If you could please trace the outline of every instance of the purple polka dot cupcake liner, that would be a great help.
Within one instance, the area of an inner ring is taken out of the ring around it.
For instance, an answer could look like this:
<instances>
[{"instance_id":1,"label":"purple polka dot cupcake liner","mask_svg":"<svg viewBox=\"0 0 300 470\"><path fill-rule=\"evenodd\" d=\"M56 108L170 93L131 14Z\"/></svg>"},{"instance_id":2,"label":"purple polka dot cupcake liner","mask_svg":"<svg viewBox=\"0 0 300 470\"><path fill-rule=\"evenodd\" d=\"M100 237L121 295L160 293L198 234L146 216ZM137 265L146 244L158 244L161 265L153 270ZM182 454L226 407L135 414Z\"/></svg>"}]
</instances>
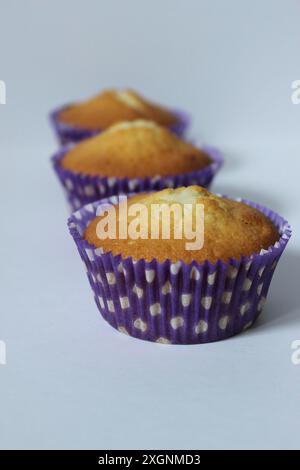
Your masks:
<instances>
[{"instance_id":1,"label":"purple polka dot cupcake liner","mask_svg":"<svg viewBox=\"0 0 300 470\"><path fill-rule=\"evenodd\" d=\"M149 262L142 259L137 261L130 257L125 259L120 255L115 256L91 245L83 238L83 234L90 221L104 210L106 203L117 204L119 199L114 196L86 206L71 215L68 222L69 229L84 263L97 306L104 319L112 326L121 332L140 339L167 344L196 344L223 340L239 333L251 326L261 313L266 300L269 287L275 268L291 235L291 228L286 220L274 212L258 204L242 199L237 199L259 210L272 221L279 231L280 239L266 250L238 260L232 259L225 263L220 260L214 264L207 261L202 264L195 262L187 264L182 261L174 263L169 260L161 262L155 259Z\"/></svg>"},{"instance_id":2,"label":"purple polka dot cupcake liner","mask_svg":"<svg viewBox=\"0 0 300 470\"><path fill-rule=\"evenodd\" d=\"M64 156L74 145L69 145L62 148L52 157L52 161L55 172L64 189L67 200L73 211L87 204L113 195L126 194L133 192L146 192L160 190L166 188L174 188L182 186L198 185L209 188L213 178L223 163L223 158L219 150L209 147L203 147L203 149L211 158L212 162L203 169L188 173L166 177L158 176L142 178L125 178L107 177L91 176L72 172L61 167L61 162Z\"/></svg>"},{"instance_id":3,"label":"purple polka dot cupcake liner","mask_svg":"<svg viewBox=\"0 0 300 470\"><path fill-rule=\"evenodd\" d=\"M84 129L77 126L73 126L62 122L58 119L61 112L71 106L71 104L59 108L50 113L50 122L53 129L58 140L61 145L65 145L69 143L76 143L84 139L91 137L100 133L102 131L98 130L96 131ZM189 115L182 111L175 110L171 112L177 117L177 122L169 127L170 132L171 131L180 137L184 136L190 124L190 119Z\"/></svg>"}]
</instances>

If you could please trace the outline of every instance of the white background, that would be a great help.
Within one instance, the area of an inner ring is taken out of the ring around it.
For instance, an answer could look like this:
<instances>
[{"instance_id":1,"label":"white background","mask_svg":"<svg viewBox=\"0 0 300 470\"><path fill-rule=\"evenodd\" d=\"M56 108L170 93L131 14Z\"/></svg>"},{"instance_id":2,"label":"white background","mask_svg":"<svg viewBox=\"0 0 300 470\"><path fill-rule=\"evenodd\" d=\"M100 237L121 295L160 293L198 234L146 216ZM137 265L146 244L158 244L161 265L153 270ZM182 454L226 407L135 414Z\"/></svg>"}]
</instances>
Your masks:
<instances>
[{"instance_id":1,"label":"white background","mask_svg":"<svg viewBox=\"0 0 300 470\"><path fill-rule=\"evenodd\" d=\"M1 238L0 337L7 345L7 366L0 366L0 448L166 448L170 449L255 448L299 448L300 392L300 367L291 363L291 342L300 337L299 267L300 263L299 221L299 140L300 106L291 103L291 82L300 78L299 62L300 44L300 0L219 1L215 0L87 1L0 0L0 78L7 84L7 105L0 105ZM165 346L140 341L119 334L101 319L93 300L83 266L66 228L67 207L48 159L57 146L47 120L47 112L61 103L89 96L108 86L129 86L160 102L188 110L193 116L192 135L200 142L218 146L225 154L227 163L212 187L215 191L248 198L266 205L284 215L294 227L293 237L277 269L262 318L251 330L227 341L197 346Z\"/></svg>"}]
</instances>

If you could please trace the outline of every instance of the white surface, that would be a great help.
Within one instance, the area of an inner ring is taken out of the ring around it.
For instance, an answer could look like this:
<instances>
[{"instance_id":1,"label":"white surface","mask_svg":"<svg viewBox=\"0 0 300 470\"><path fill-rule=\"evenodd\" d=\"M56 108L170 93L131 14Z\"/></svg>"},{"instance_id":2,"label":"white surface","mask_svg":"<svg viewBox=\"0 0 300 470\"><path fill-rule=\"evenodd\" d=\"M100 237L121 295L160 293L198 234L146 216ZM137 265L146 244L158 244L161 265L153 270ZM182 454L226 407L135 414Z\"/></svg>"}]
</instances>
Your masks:
<instances>
[{"instance_id":1,"label":"white surface","mask_svg":"<svg viewBox=\"0 0 300 470\"><path fill-rule=\"evenodd\" d=\"M300 3L296 1L167 1L137 2L5 1L1 0L0 59L0 78L7 84L7 105L0 105L1 225L1 291L0 338L7 344L7 366L0 366L0 448L208 448L299 448L300 393L300 367L291 363L291 341L300 338L299 268L300 264L299 221L299 136L300 106L290 104L291 82L300 78L297 57L300 34L299 27ZM49 165L49 157L56 147L46 119L47 110L61 103L94 92L108 85L129 85L160 101L185 108L195 115L193 133L224 150L228 161L212 187L215 191L246 197L264 204L284 215L293 226L294 235L276 271L264 312L256 326L244 334L223 342L196 346L164 346L131 339L115 331L100 318L89 288L82 263L66 228L67 211L62 192Z\"/></svg>"}]
</instances>

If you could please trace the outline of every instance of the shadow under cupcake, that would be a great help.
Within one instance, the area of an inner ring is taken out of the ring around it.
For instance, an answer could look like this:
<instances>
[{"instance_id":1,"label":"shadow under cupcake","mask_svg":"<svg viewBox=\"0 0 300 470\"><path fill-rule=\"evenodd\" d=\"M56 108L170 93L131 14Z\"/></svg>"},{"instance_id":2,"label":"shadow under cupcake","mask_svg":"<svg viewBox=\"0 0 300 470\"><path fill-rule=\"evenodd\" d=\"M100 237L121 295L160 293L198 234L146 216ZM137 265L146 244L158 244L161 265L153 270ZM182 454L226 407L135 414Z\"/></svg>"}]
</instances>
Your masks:
<instances>
[{"instance_id":1,"label":"shadow under cupcake","mask_svg":"<svg viewBox=\"0 0 300 470\"><path fill-rule=\"evenodd\" d=\"M221 340L234 335L250 327L260 314L265 303L270 283L277 263L291 235L291 229L287 221L272 211L258 204L244 200L235 200L214 195L200 187L193 186L186 188L169 189L149 194L137 194L122 202L115 196L86 206L72 215L67 223L86 268L97 306L104 319L119 331L141 339L169 344L195 344ZM188 206L193 228L197 230L197 207L202 205L204 216L203 246L196 250L186 250L186 243L192 241L187 237L175 238L174 233L184 222L183 216L170 219L170 238L152 238L149 229L153 220L155 227L160 227L163 220L162 214L152 216L148 221L148 238L99 237L99 229L110 212L115 213L117 222L129 227L132 219L126 217L121 205L126 203L129 213L134 204L141 204L151 211L152 205L163 204L168 207L175 203L183 208Z\"/></svg>"}]
</instances>

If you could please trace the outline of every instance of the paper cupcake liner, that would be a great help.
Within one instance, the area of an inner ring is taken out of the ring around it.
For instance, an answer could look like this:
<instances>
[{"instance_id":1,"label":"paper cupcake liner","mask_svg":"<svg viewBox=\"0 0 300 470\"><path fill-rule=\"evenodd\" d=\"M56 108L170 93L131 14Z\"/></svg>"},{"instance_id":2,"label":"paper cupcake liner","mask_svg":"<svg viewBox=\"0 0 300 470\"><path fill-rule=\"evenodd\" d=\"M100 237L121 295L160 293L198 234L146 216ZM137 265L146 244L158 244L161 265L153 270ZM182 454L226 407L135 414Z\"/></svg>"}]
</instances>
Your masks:
<instances>
[{"instance_id":1,"label":"paper cupcake liner","mask_svg":"<svg viewBox=\"0 0 300 470\"><path fill-rule=\"evenodd\" d=\"M291 229L287 221L277 214L262 206L243 199L238 199L262 212L272 221L279 231L280 239L273 246L249 257L243 257L238 260L232 259L227 263L220 261L214 264L207 261L202 264L195 262L187 264L182 261L174 263L168 260L162 263L154 259L150 263L144 260L134 261L131 257L123 259L121 255L114 256L111 252L105 252L90 245L82 236L89 222L102 211L105 203L118 203L118 197L111 197L93 204L89 204L73 214L68 221L68 225L82 259L86 267L88 278L94 294L95 301L102 316L110 325L122 332L141 339L166 344L195 344L221 340L232 336L251 326L261 312L265 303L270 283L277 263L291 235Z\"/></svg>"},{"instance_id":2,"label":"paper cupcake liner","mask_svg":"<svg viewBox=\"0 0 300 470\"><path fill-rule=\"evenodd\" d=\"M67 124L60 121L59 118L60 113L65 109L71 106L70 104L59 108L50 113L50 121L58 140L61 145L65 145L69 143L76 143L84 139L91 137L100 133L100 130L89 130ZM169 127L169 130L173 132L180 137L183 137L188 128L190 124L190 117L186 113L182 111L175 110L171 111L177 118L177 122Z\"/></svg>"},{"instance_id":3,"label":"paper cupcake liner","mask_svg":"<svg viewBox=\"0 0 300 470\"><path fill-rule=\"evenodd\" d=\"M66 197L73 211L87 204L113 195L126 194L133 192L139 192L159 190L169 187L174 188L182 186L199 185L208 189L213 178L223 163L223 158L218 150L210 147L203 147L203 150L212 158L212 163L200 170L179 175L162 177L158 176L143 178L124 178L92 176L74 173L61 167L61 161L64 156L72 147L71 144L60 149L52 158L53 167L65 191Z\"/></svg>"}]
</instances>

